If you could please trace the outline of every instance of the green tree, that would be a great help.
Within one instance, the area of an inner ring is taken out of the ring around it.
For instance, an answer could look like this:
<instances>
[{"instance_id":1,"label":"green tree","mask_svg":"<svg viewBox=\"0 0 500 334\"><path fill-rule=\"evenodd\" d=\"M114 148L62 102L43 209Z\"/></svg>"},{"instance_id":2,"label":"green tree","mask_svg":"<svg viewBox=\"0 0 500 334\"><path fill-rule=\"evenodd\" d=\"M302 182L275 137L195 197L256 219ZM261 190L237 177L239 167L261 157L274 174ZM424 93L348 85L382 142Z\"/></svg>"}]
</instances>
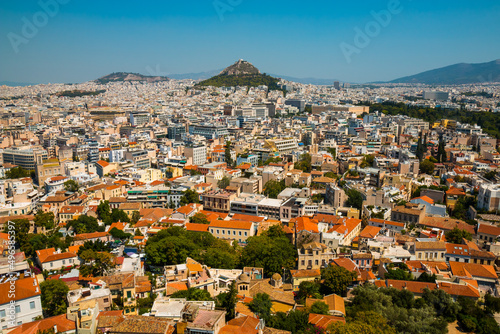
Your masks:
<instances>
[{"instance_id":1,"label":"green tree","mask_svg":"<svg viewBox=\"0 0 500 334\"><path fill-rule=\"evenodd\" d=\"M298 169L304 171L302 172L310 173L312 168L311 162L312 158L310 154L306 153L304 153L300 158L300 159L295 165L295 169Z\"/></svg>"},{"instance_id":2,"label":"green tree","mask_svg":"<svg viewBox=\"0 0 500 334\"><path fill-rule=\"evenodd\" d=\"M299 284L299 290L297 293L297 299L300 304L305 304L306 297L307 298L321 299L323 297L320 293L320 285L318 282L312 281L304 281Z\"/></svg>"},{"instance_id":3,"label":"green tree","mask_svg":"<svg viewBox=\"0 0 500 334\"><path fill-rule=\"evenodd\" d=\"M226 321L234 319L235 315L235 310L237 299L237 289L235 281L233 281L230 286L228 292L220 293L216 298L216 303L217 307L224 308L226 311Z\"/></svg>"},{"instance_id":4,"label":"green tree","mask_svg":"<svg viewBox=\"0 0 500 334\"><path fill-rule=\"evenodd\" d=\"M28 219L15 219L10 222L4 224L4 233L7 233L11 235L13 234L15 237L15 241L21 248L26 242L30 227L30 223Z\"/></svg>"},{"instance_id":5,"label":"green tree","mask_svg":"<svg viewBox=\"0 0 500 334\"><path fill-rule=\"evenodd\" d=\"M331 265L321 270L321 275L323 282L323 287L326 293L324 294L329 294L334 293L339 295L343 295L347 290L348 287L353 284L353 280L357 278L356 272L351 272L344 268L339 266L331 266Z\"/></svg>"},{"instance_id":6,"label":"green tree","mask_svg":"<svg viewBox=\"0 0 500 334\"><path fill-rule=\"evenodd\" d=\"M101 201L98 206L96 212L98 216L98 217L101 221L108 222L110 221L111 211L110 204L109 206L109 201L105 200L106 201Z\"/></svg>"},{"instance_id":7,"label":"green tree","mask_svg":"<svg viewBox=\"0 0 500 334\"><path fill-rule=\"evenodd\" d=\"M272 302L268 294L264 293L256 293L258 294L254 295L253 300L249 303L248 304L249 309L257 315L262 319L266 321L270 318L272 305Z\"/></svg>"},{"instance_id":8,"label":"green tree","mask_svg":"<svg viewBox=\"0 0 500 334\"><path fill-rule=\"evenodd\" d=\"M182 197L180 198L180 202L181 206L184 206L188 204L195 203L199 203L199 195L196 191L189 189L184 192Z\"/></svg>"},{"instance_id":9,"label":"green tree","mask_svg":"<svg viewBox=\"0 0 500 334\"><path fill-rule=\"evenodd\" d=\"M5 172L5 178L8 179L15 179L29 177L31 176L31 172L30 170L26 170L19 166L18 166L10 169Z\"/></svg>"},{"instance_id":10,"label":"green tree","mask_svg":"<svg viewBox=\"0 0 500 334\"><path fill-rule=\"evenodd\" d=\"M87 233L98 232L102 232L105 230L104 226L99 226L99 225L96 218L90 216L86 216L82 215L77 218L79 219L73 220L67 223L67 227L68 229L72 228L76 234Z\"/></svg>"},{"instance_id":11,"label":"green tree","mask_svg":"<svg viewBox=\"0 0 500 334\"><path fill-rule=\"evenodd\" d=\"M105 252L98 252L88 249L83 251L80 255L82 262L80 266L80 272L82 276L86 277L91 276L95 277L102 276L106 275L114 266L113 261L113 255L109 253Z\"/></svg>"},{"instance_id":12,"label":"green tree","mask_svg":"<svg viewBox=\"0 0 500 334\"><path fill-rule=\"evenodd\" d=\"M226 187L230 185L231 179L229 177L225 176L222 179L217 182L217 184L218 188L222 189L226 189Z\"/></svg>"},{"instance_id":13,"label":"green tree","mask_svg":"<svg viewBox=\"0 0 500 334\"><path fill-rule=\"evenodd\" d=\"M329 306L325 303L321 301L317 301L311 305L310 310L309 308L310 313L319 314L329 315Z\"/></svg>"},{"instance_id":14,"label":"green tree","mask_svg":"<svg viewBox=\"0 0 500 334\"><path fill-rule=\"evenodd\" d=\"M139 212L140 211L133 211L132 216L130 222L134 225L140 220L141 216Z\"/></svg>"},{"instance_id":15,"label":"green tree","mask_svg":"<svg viewBox=\"0 0 500 334\"><path fill-rule=\"evenodd\" d=\"M107 245L107 243L100 240L95 240L97 241L85 241L84 244L79 247L77 254L80 258L83 252L87 250L92 250L96 252L110 252L111 248Z\"/></svg>"},{"instance_id":16,"label":"green tree","mask_svg":"<svg viewBox=\"0 0 500 334\"><path fill-rule=\"evenodd\" d=\"M263 194L270 198L274 198L276 199L281 192L286 188L284 180L279 181L273 180L269 180L265 185Z\"/></svg>"},{"instance_id":17,"label":"green tree","mask_svg":"<svg viewBox=\"0 0 500 334\"><path fill-rule=\"evenodd\" d=\"M452 297L443 290L439 289L431 290L425 288L423 293L422 298L426 303L434 308L438 316L441 316L445 318L447 322L451 322L455 321L460 310L460 305L453 300Z\"/></svg>"},{"instance_id":18,"label":"green tree","mask_svg":"<svg viewBox=\"0 0 500 334\"><path fill-rule=\"evenodd\" d=\"M420 165L420 172L424 174L433 175L434 170L435 168L435 164L429 160L427 159L425 160L423 160Z\"/></svg>"},{"instance_id":19,"label":"green tree","mask_svg":"<svg viewBox=\"0 0 500 334\"><path fill-rule=\"evenodd\" d=\"M44 228L48 230L53 229L55 226L55 217L53 212L44 212L40 210L36 214L34 218L34 223L36 227L40 227Z\"/></svg>"},{"instance_id":20,"label":"green tree","mask_svg":"<svg viewBox=\"0 0 500 334\"><path fill-rule=\"evenodd\" d=\"M206 215L200 212L198 212L193 216L189 218L189 220L191 223L202 224L210 224L210 221L208 220Z\"/></svg>"},{"instance_id":21,"label":"green tree","mask_svg":"<svg viewBox=\"0 0 500 334\"><path fill-rule=\"evenodd\" d=\"M115 222L123 222L127 223L130 222L130 219L126 212L122 210L118 209L114 208L116 209L112 209L111 214L109 220L109 222L104 222L110 224L111 224Z\"/></svg>"},{"instance_id":22,"label":"green tree","mask_svg":"<svg viewBox=\"0 0 500 334\"><path fill-rule=\"evenodd\" d=\"M462 230L456 227L454 229L449 231L445 233L446 241L450 243L461 244L464 238L467 240L472 241L472 235L469 231Z\"/></svg>"},{"instance_id":23,"label":"green tree","mask_svg":"<svg viewBox=\"0 0 500 334\"><path fill-rule=\"evenodd\" d=\"M358 191L354 189L349 189L346 194L348 198L346 202L346 206L352 207L361 210L363 202L363 198L362 194Z\"/></svg>"},{"instance_id":24,"label":"green tree","mask_svg":"<svg viewBox=\"0 0 500 334\"><path fill-rule=\"evenodd\" d=\"M395 334L396 330L387 323L387 319L378 313L374 311L369 311L367 312L363 312L357 313L356 318L346 323L340 322L336 322L329 325L327 329L329 334L356 334L360 333L367 334Z\"/></svg>"},{"instance_id":25,"label":"green tree","mask_svg":"<svg viewBox=\"0 0 500 334\"><path fill-rule=\"evenodd\" d=\"M209 292L203 289L191 288L187 289L189 290L181 290L176 292L171 295L171 298L185 298L190 301L210 301L214 300L211 297Z\"/></svg>"},{"instance_id":26,"label":"green tree","mask_svg":"<svg viewBox=\"0 0 500 334\"><path fill-rule=\"evenodd\" d=\"M46 280L40 284L41 294L41 300L43 309L44 317L50 317L62 314L65 314L68 306L67 301L67 294L69 290L68 286L64 282L60 280Z\"/></svg>"},{"instance_id":27,"label":"green tree","mask_svg":"<svg viewBox=\"0 0 500 334\"><path fill-rule=\"evenodd\" d=\"M241 262L241 266L252 267L263 267L265 275L270 276L275 273L279 273L283 271L283 268L288 269L292 269L295 265L296 250L289 240L284 234L281 226L277 225L272 227L266 232L259 236L252 236L247 239L247 244L242 251Z\"/></svg>"},{"instance_id":28,"label":"green tree","mask_svg":"<svg viewBox=\"0 0 500 334\"><path fill-rule=\"evenodd\" d=\"M109 233L114 239L127 240L131 238L133 234L127 233L115 227L113 227L109 232Z\"/></svg>"},{"instance_id":29,"label":"green tree","mask_svg":"<svg viewBox=\"0 0 500 334\"><path fill-rule=\"evenodd\" d=\"M77 182L73 180L69 180L65 182L64 183L64 188L66 191L73 192L77 192L79 190L79 186Z\"/></svg>"},{"instance_id":30,"label":"green tree","mask_svg":"<svg viewBox=\"0 0 500 334\"><path fill-rule=\"evenodd\" d=\"M234 165L234 162L231 155L231 142L229 141L227 141L225 147L225 161L229 167Z\"/></svg>"}]
</instances>

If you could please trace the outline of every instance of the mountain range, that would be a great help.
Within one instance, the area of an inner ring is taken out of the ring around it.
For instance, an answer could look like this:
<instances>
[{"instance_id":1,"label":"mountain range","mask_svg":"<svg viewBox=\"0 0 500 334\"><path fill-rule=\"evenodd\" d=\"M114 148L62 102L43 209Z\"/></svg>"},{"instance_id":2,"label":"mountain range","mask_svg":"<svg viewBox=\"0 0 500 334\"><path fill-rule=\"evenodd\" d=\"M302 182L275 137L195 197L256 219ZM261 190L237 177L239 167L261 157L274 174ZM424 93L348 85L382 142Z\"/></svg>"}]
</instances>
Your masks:
<instances>
[{"instance_id":1,"label":"mountain range","mask_svg":"<svg viewBox=\"0 0 500 334\"><path fill-rule=\"evenodd\" d=\"M415 75L404 77L390 81L390 83L417 83L442 85L465 84L495 82L500 82L500 58L491 62L471 64L467 63L461 63L423 72Z\"/></svg>"},{"instance_id":2,"label":"mountain range","mask_svg":"<svg viewBox=\"0 0 500 334\"><path fill-rule=\"evenodd\" d=\"M500 58L491 62L479 63L461 63L435 69L385 82L376 82L379 83L395 83L418 84L441 85L466 84L493 82L500 82ZM219 75L226 71L226 75L230 73L234 67L238 62L222 70L216 70L204 72L179 74L171 74L167 76L149 76L136 73L120 72L113 73L94 80L95 82L102 83L125 81L143 81L150 82L167 81L170 79L181 80L185 79L198 80L206 80ZM324 85L333 85L333 81L342 81L337 79L323 79L310 77L306 78L300 78L275 74L270 74L271 77L278 78L303 84ZM15 86L21 86L36 85L36 83L26 83L6 81L0 81L0 85ZM244 68L246 63L251 64L241 60L240 66ZM254 67L258 72L260 75L260 71Z\"/></svg>"}]
</instances>

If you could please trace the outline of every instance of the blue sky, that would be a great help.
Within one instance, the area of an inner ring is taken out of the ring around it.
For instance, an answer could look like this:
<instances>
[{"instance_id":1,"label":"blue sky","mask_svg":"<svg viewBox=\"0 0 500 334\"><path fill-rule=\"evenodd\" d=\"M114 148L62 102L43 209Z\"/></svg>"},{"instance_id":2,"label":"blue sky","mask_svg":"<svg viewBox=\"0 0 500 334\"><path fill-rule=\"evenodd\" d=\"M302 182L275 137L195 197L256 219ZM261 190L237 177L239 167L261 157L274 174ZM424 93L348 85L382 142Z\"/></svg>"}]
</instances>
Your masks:
<instances>
[{"instance_id":1,"label":"blue sky","mask_svg":"<svg viewBox=\"0 0 500 334\"><path fill-rule=\"evenodd\" d=\"M52 16L45 15L38 1L9 1L0 2L0 81L47 83L52 82L84 82L115 71L136 72L146 74L160 74L198 72L221 69L242 58L251 62L264 72L299 77L329 78L352 82L383 81L461 62L484 62L500 58L500 1L421 1L400 0L397 13L391 14L390 23L377 27L372 12L386 11L394 0L380 1L320 1L270 0L129 1L58 0L62 3ZM355 44L356 28L365 32L367 27L374 27L367 45ZM23 34L25 22L31 24L38 20L37 33ZM357 48L348 61L340 46L350 45ZM221 16L215 5L226 9ZM57 0L44 0L49 3Z\"/></svg>"}]
</instances>

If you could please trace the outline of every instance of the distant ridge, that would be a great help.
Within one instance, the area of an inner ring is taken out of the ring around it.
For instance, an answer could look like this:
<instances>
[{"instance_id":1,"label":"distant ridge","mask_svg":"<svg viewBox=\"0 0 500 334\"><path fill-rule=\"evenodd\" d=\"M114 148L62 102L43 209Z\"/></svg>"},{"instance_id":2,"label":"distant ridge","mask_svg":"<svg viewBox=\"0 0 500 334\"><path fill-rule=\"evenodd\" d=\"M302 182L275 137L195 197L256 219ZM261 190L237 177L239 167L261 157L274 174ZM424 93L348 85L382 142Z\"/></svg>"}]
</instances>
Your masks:
<instances>
[{"instance_id":1,"label":"distant ridge","mask_svg":"<svg viewBox=\"0 0 500 334\"><path fill-rule=\"evenodd\" d=\"M95 80L96 83L105 84L111 82L119 82L134 81L157 82L166 81L171 80L167 77L161 76L148 76L136 73L120 72L115 72L99 78Z\"/></svg>"},{"instance_id":2,"label":"distant ridge","mask_svg":"<svg viewBox=\"0 0 500 334\"><path fill-rule=\"evenodd\" d=\"M253 64L241 59L223 70L217 75L198 83L197 86L232 87L239 86L256 87L264 85L268 87L269 90L281 90L278 85L279 79L266 74L262 74Z\"/></svg>"},{"instance_id":3,"label":"distant ridge","mask_svg":"<svg viewBox=\"0 0 500 334\"><path fill-rule=\"evenodd\" d=\"M427 71L415 75L399 78L389 82L391 83L414 83L444 85L481 83L492 82L500 82L500 59L489 62L473 64L463 63L452 65Z\"/></svg>"},{"instance_id":4,"label":"distant ridge","mask_svg":"<svg viewBox=\"0 0 500 334\"><path fill-rule=\"evenodd\" d=\"M35 83L24 83L20 82L4 81L0 81L0 86L3 85L14 87L23 86L29 86L38 85Z\"/></svg>"}]
</instances>

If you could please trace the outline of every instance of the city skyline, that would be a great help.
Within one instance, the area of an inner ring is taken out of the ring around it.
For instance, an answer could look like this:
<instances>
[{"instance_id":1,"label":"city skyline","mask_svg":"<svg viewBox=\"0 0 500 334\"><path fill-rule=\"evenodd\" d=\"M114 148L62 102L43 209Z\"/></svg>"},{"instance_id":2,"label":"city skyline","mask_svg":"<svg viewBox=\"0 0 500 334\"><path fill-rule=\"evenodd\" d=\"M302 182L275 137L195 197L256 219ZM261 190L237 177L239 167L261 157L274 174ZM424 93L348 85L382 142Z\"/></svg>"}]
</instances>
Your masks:
<instances>
[{"instance_id":1,"label":"city skyline","mask_svg":"<svg viewBox=\"0 0 500 334\"><path fill-rule=\"evenodd\" d=\"M0 30L3 37L0 43L4 61L0 65L1 81L44 83L85 82L113 72L133 72L149 75L165 75L203 72L221 69L242 58L255 64L262 72L299 78L310 77L360 83L378 81L386 81L457 63L482 63L500 58L500 46L493 42L500 31L495 19L500 11L500 3L489 1L474 5L464 1L445 3L398 1L382 1L375 4L364 1L353 4L341 3L307 4L296 1L271 3L221 0L200 2L196 5L179 3L149 2L138 8L115 2L101 4L73 1L49 1L24 3L5 3L1 5L2 20Z\"/></svg>"}]
</instances>

